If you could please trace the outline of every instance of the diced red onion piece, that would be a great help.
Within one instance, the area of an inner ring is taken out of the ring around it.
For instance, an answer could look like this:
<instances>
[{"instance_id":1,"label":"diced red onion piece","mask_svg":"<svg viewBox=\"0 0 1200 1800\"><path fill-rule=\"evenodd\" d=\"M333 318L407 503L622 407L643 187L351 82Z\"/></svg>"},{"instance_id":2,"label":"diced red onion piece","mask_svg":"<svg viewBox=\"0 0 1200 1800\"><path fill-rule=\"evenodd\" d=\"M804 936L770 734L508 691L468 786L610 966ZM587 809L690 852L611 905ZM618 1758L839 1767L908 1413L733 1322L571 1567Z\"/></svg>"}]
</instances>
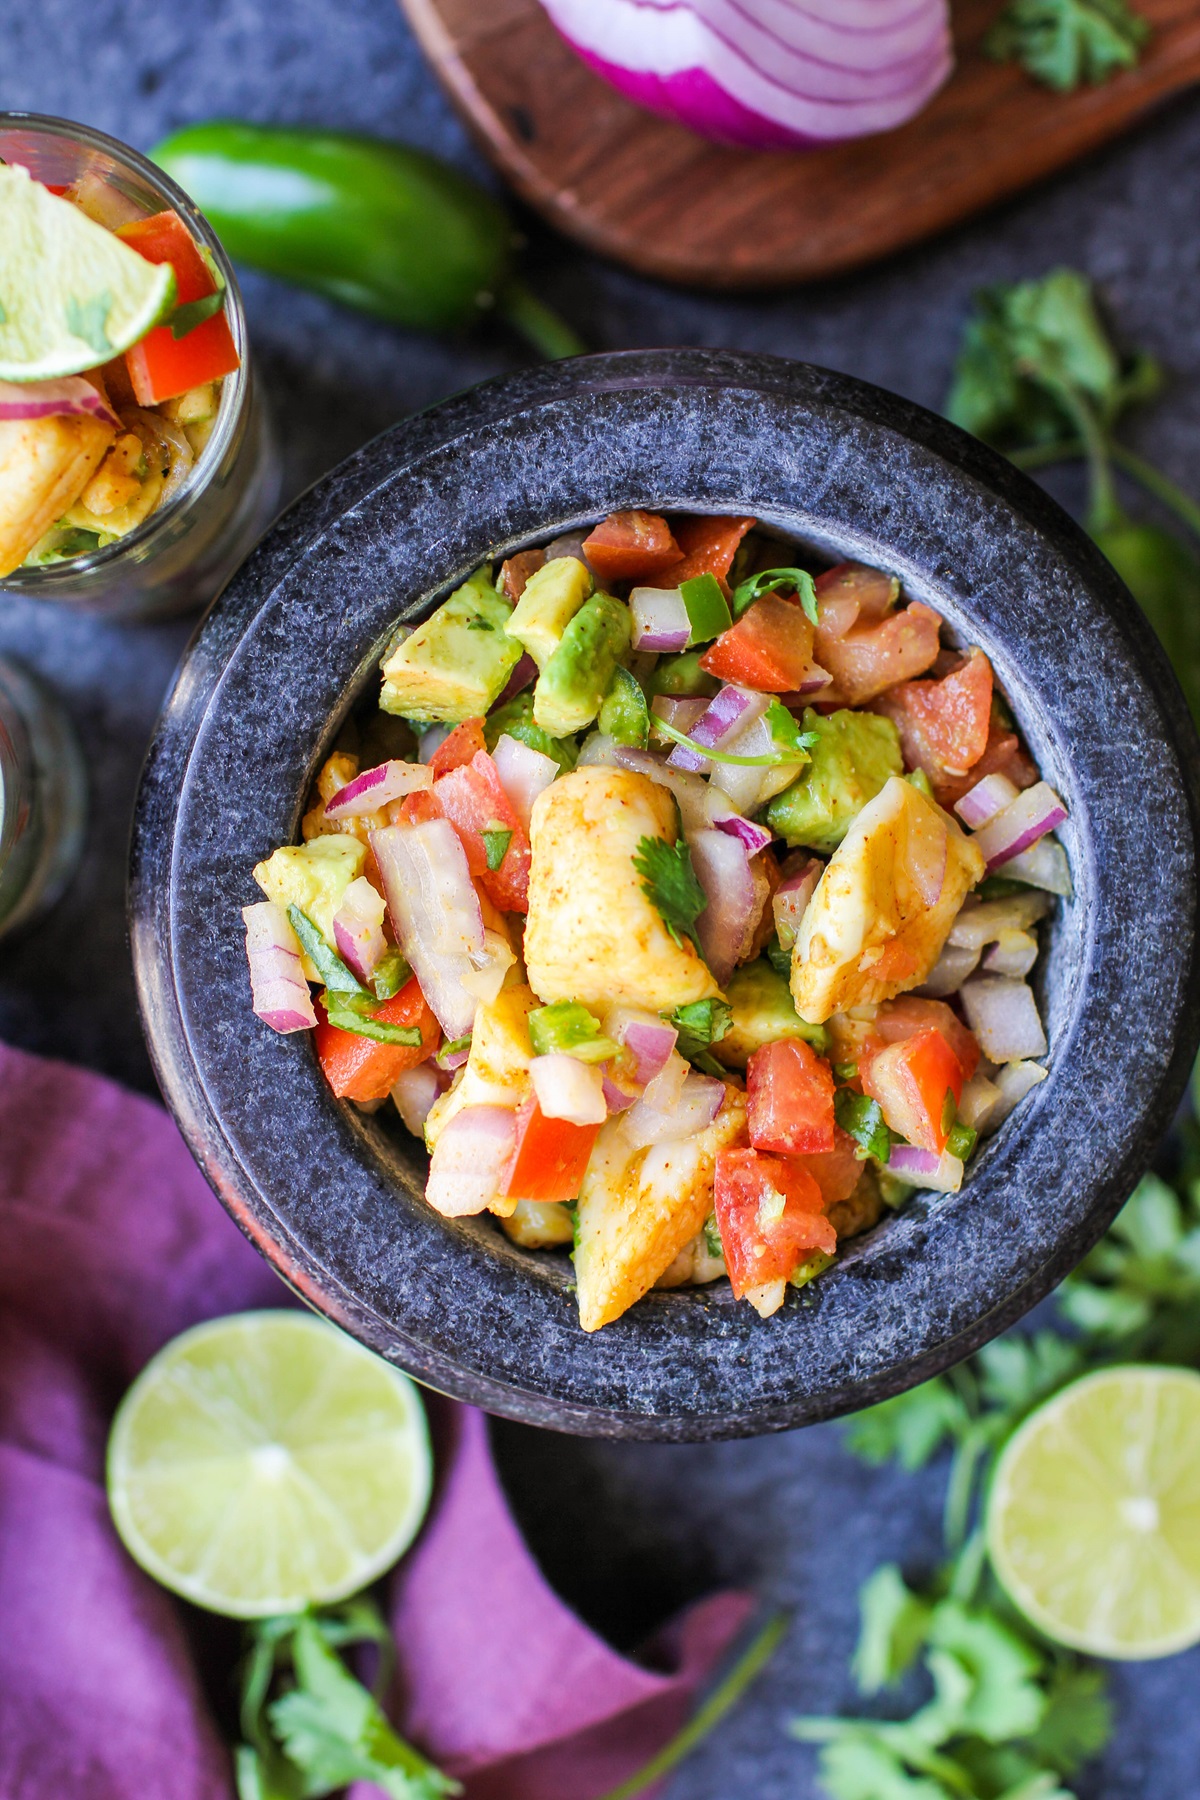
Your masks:
<instances>
[{"instance_id":1,"label":"diced red onion piece","mask_svg":"<svg viewBox=\"0 0 1200 1800\"><path fill-rule=\"evenodd\" d=\"M422 764L393 759L358 775L324 804L326 816L332 818L355 816L374 811L407 794L432 787L433 777L429 768Z\"/></svg>"},{"instance_id":2,"label":"diced red onion piece","mask_svg":"<svg viewBox=\"0 0 1200 1800\"><path fill-rule=\"evenodd\" d=\"M614 754L616 747L616 741L613 737L595 729L584 742L579 753L576 766L588 767L599 766L607 767L614 766Z\"/></svg>"},{"instance_id":3,"label":"diced red onion piece","mask_svg":"<svg viewBox=\"0 0 1200 1800\"><path fill-rule=\"evenodd\" d=\"M628 1092L610 1077L605 1075L603 1085L603 1089L607 1110L610 1115L626 1110L635 1104L638 1098L636 1093Z\"/></svg>"},{"instance_id":4,"label":"diced red onion piece","mask_svg":"<svg viewBox=\"0 0 1200 1800\"><path fill-rule=\"evenodd\" d=\"M1004 876L1069 899L1074 894L1066 852L1058 840L1045 836L1027 850L1009 859L1004 865Z\"/></svg>"},{"instance_id":5,"label":"diced red onion piece","mask_svg":"<svg viewBox=\"0 0 1200 1800\"><path fill-rule=\"evenodd\" d=\"M604 1076L599 1066L586 1064L567 1054L553 1053L533 1058L530 1067L530 1075L539 1107L544 1117L564 1120L579 1126L602 1124L609 1113L604 1094Z\"/></svg>"},{"instance_id":6,"label":"diced red onion piece","mask_svg":"<svg viewBox=\"0 0 1200 1800\"><path fill-rule=\"evenodd\" d=\"M307 982L302 971L301 948L283 907L272 901L264 901L242 908L242 914L246 929L246 945L255 1014L281 1035L313 1028L317 1020Z\"/></svg>"},{"instance_id":7,"label":"diced red onion piece","mask_svg":"<svg viewBox=\"0 0 1200 1800\"><path fill-rule=\"evenodd\" d=\"M536 662L528 652L523 652L513 670L507 683L494 703L496 707L502 706L522 692L534 682L539 672Z\"/></svg>"},{"instance_id":8,"label":"diced red onion piece","mask_svg":"<svg viewBox=\"0 0 1200 1800\"><path fill-rule=\"evenodd\" d=\"M583 545L590 532L591 527L580 530L567 532L554 539L544 550L547 562L571 556L591 569Z\"/></svg>"},{"instance_id":9,"label":"diced red onion piece","mask_svg":"<svg viewBox=\"0 0 1200 1800\"><path fill-rule=\"evenodd\" d=\"M54 416L89 416L97 418L120 429L121 421L95 387L81 376L72 376L59 379L25 383L0 381L0 421L27 421Z\"/></svg>"},{"instance_id":10,"label":"diced red onion piece","mask_svg":"<svg viewBox=\"0 0 1200 1800\"><path fill-rule=\"evenodd\" d=\"M706 962L719 986L723 986L733 972L760 905L760 897L750 868L746 845L716 828L695 832L689 840L693 865L708 902L696 925Z\"/></svg>"},{"instance_id":11,"label":"diced red onion piece","mask_svg":"<svg viewBox=\"0 0 1200 1800\"><path fill-rule=\"evenodd\" d=\"M657 1077L666 1065L676 1044L678 1034L675 1028L654 1014L625 1006L611 1008L605 1019L605 1033L628 1051L635 1061L634 1080L644 1088Z\"/></svg>"},{"instance_id":12,"label":"diced red onion piece","mask_svg":"<svg viewBox=\"0 0 1200 1800\"><path fill-rule=\"evenodd\" d=\"M418 741L418 751L419 761L423 764L427 764L456 727L449 724L434 724L420 734Z\"/></svg>"},{"instance_id":13,"label":"diced red onion piece","mask_svg":"<svg viewBox=\"0 0 1200 1800\"><path fill-rule=\"evenodd\" d=\"M679 1099L670 1110L661 1111L652 1106L647 1095L630 1109L623 1118L623 1128L630 1141L640 1147L653 1143L685 1138L706 1129L718 1115L725 1098L725 1086L722 1081L692 1072L686 1076Z\"/></svg>"},{"instance_id":14,"label":"diced red onion piece","mask_svg":"<svg viewBox=\"0 0 1200 1800\"><path fill-rule=\"evenodd\" d=\"M937 962L924 983L916 991L923 997L944 998L958 991L964 982L973 974L979 963L981 952L979 947L972 948L948 943L944 948Z\"/></svg>"},{"instance_id":15,"label":"diced red onion piece","mask_svg":"<svg viewBox=\"0 0 1200 1800\"><path fill-rule=\"evenodd\" d=\"M986 1057L994 1063L1003 1064L1046 1054L1047 1042L1033 993L1025 982L988 975L974 977L961 988L961 997L968 1023Z\"/></svg>"},{"instance_id":16,"label":"diced red onion piece","mask_svg":"<svg viewBox=\"0 0 1200 1800\"><path fill-rule=\"evenodd\" d=\"M459 1048L451 1050L445 1044L437 1051L434 1060L438 1068L447 1072L452 1072L463 1066L469 1060L470 1050L470 1040L464 1043L459 1040L451 1040L459 1044Z\"/></svg>"},{"instance_id":17,"label":"diced red onion piece","mask_svg":"<svg viewBox=\"0 0 1200 1800\"><path fill-rule=\"evenodd\" d=\"M714 820L715 828L739 840L751 856L759 853L773 841L773 833L763 826L731 811Z\"/></svg>"},{"instance_id":18,"label":"diced red onion piece","mask_svg":"<svg viewBox=\"0 0 1200 1800\"><path fill-rule=\"evenodd\" d=\"M613 765L640 773L670 790L678 800L685 836L713 824L717 818L730 816L731 809L725 796L720 794L702 777L668 766L665 760L649 751L618 745L612 751Z\"/></svg>"},{"instance_id":19,"label":"diced red onion piece","mask_svg":"<svg viewBox=\"0 0 1200 1800\"><path fill-rule=\"evenodd\" d=\"M986 1127L1001 1097L1001 1089L988 1077L978 1071L963 1087L958 1107L958 1118L961 1123L979 1132Z\"/></svg>"},{"instance_id":20,"label":"diced red onion piece","mask_svg":"<svg viewBox=\"0 0 1200 1800\"><path fill-rule=\"evenodd\" d=\"M816 858L810 858L801 868L786 876L774 894L772 901L777 933L782 947L788 951L794 946L803 918L824 870L824 864Z\"/></svg>"},{"instance_id":21,"label":"diced red onion piece","mask_svg":"<svg viewBox=\"0 0 1200 1800\"><path fill-rule=\"evenodd\" d=\"M955 803L954 810L969 828L979 829L1012 802L1020 791L1012 781L1001 773L992 773L981 780Z\"/></svg>"},{"instance_id":22,"label":"diced red onion piece","mask_svg":"<svg viewBox=\"0 0 1200 1800\"><path fill-rule=\"evenodd\" d=\"M658 695L653 697L650 708L652 719L659 718L684 735L690 735L692 729L707 709L707 702L702 698Z\"/></svg>"},{"instance_id":23,"label":"diced red onion piece","mask_svg":"<svg viewBox=\"0 0 1200 1800\"><path fill-rule=\"evenodd\" d=\"M726 745L740 732L745 730L764 714L769 703L769 696L729 684L721 688L692 726L687 735L706 748L720 748ZM698 772L708 767L708 760L684 746L677 745L667 760L672 766Z\"/></svg>"},{"instance_id":24,"label":"diced red onion piece","mask_svg":"<svg viewBox=\"0 0 1200 1800\"><path fill-rule=\"evenodd\" d=\"M1061 799L1046 782L1040 782L1021 793L973 836L973 841L985 857L988 873L992 872L1031 846L1066 820L1068 815Z\"/></svg>"},{"instance_id":25,"label":"diced red onion piece","mask_svg":"<svg viewBox=\"0 0 1200 1800\"><path fill-rule=\"evenodd\" d=\"M1013 978L1023 978L1029 974L1037 960L1038 950L1037 938L1031 933L1021 930L1006 930L1000 934L995 944L987 953L983 961L983 972Z\"/></svg>"},{"instance_id":26,"label":"diced red onion piece","mask_svg":"<svg viewBox=\"0 0 1200 1800\"><path fill-rule=\"evenodd\" d=\"M961 1189L964 1173L964 1163L947 1151L938 1156L931 1152L908 1144L895 1144L892 1148L887 1166L888 1172L911 1185L921 1189L953 1193Z\"/></svg>"},{"instance_id":27,"label":"diced red onion piece","mask_svg":"<svg viewBox=\"0 0 1200 1800\"><path fill-rule=\"evenodd\" d=\"M498 1106L473 1106L455 1115L440 1133L431 1160L425 1197L431 1206L445 1217L459 1217L481 1213L497 1195L515 1146L515 1111Z\"/></svg>"},{"instance_id":28,"label":"diced red onion piece","mask_svg":"<svg viewBox=\"0 0 1200 1800\"><path fill-rule=\"evenodd\" d=\"M391 1096L406 1128L417 1137L422 1137L425 1120L441 1090L436 1070L432 1063L426 1062L402 1072L391 1089Z\"/></svg>"},{"instance_id":29,"label":"diced red onion piece","mask_svg":"<svg viewBox=\"0 0 1200 1800\"><path fill-rule=\"evenodd\" d=\"M635 587L630 594L629 602L633 623L632 647L642 652L675 653L686 648L692 628L680 589L658 589L647 587Z\"/></svg>"},{"instance_id":30,"label":"diced red onion piece","mask_svg":"<svg viewBox=\"0 0 1200 1800\"><path fill-rule=\"evenodd\" d=\"M504 984L508 972L515 964L516 956L506 936L490 928L485 928L483 949L480 955L473 959L474 967L462 976L462 986L485 1004L493 1003Z\"/></svg>"},{"instance_id":31,"label":"diced red onion piece","mask_svg":"<svg viewBox=\"0 0 1200 1800\"><path fill-rule=\"evenodd\" d=\"M672 1052L657 1075L648 1083L643 1099L650 1110L670 1114L678 1104L682 1095L684 1085L691 1067L681 1055Z\"/></svg>"},{"instance_id":32,"label":"diced red onion piece","mask_svg":"<svg viewBox=\"0 0 1200 1800\"><path fill-rule=\"evenodd\" d=\"M949 946L982 951L985 946L998 940L1004 931L1025 930L1047 912L1051 904L1041 892L1008 896L1002 899L975 904L968 900L952 924L948 939Z\"/></svg>"},{"instance_id":33,"label":"diced red onion piece","mask_svg":"<svg viewBox=\"0 0 1200 1800\"><path fill-rule=\"evenodd\" d=\"M999 1092L999 1099L989 1114L983 1128L989 1135L997 1130L1029 1092L1047 1078L1048 1070L1032 1061L1019 1061L1007 1065L998 1071L993 1082Z\"/></svg>"},{"instance_id":34,"label":"diced red onion piece","mask_svg":"<svg viewBox=\"0 0 1200 1800\"><path fill-rule=\"evenodd\" d=\"M433 819L416 824L390 826L370 833L397 941L446 1037L453 1039L470 1034L479 999L463 981L487 961L481 910L458 834L447 819Z\"/></svg>"},{"instance_id":35,"label":"diced red onion piece","mask_svg":"<svg viewBox=\"0 0 1200 1800\"><path fill-rule=\"evenodd\" d=\"M552 783L559 773L559 766L552 758L518 741L507 734L502 734L498 739L492 756L498 777L524 828L528 832L533 803L541 792Z\"/></svg>"},{"instance_id":36,"label":"diced red onion piece","mask_svg":"<svg viewBox=\"0 0 1200 1800\"><path fill-rule=\"evenodd\" d=\"M348 885L332 923L337 952L361 982L368 983L389 948L382 928L387 906L382 897L365 877L358 877Z\"/></svg>"}]
</instances>

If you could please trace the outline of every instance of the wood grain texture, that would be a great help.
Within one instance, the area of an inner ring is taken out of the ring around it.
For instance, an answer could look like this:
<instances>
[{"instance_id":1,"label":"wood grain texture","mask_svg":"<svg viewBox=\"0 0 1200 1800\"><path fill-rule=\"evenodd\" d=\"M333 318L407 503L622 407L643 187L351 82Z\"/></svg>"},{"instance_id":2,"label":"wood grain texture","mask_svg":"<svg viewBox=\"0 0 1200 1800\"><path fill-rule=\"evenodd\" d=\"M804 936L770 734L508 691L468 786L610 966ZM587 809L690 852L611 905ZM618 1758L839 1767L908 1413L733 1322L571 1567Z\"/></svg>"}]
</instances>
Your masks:
<instances>
[{"instance_id":1,"label":"wood grain texture","mask_svg":"<svg viewBox=\"0 0 1200 1800\"><path fill-rule=\"evenodd\" d=\"M1200 0L1136 0L1155 32L1140 67L1099 87L1055 95L1012 66L995 64L979 48L1002 0L957 0L953 7L958 69L920 117L892 132L819 151L765 154L721 148L631 105L593 74L558 35L537 0L401 0L422 45L459 109L507 181L551 223L588 247L656 278L717 288L779 287L848 271L935 233L1033 184L1124 130L1155 104L1200 78Z\"/></svg>"}]
</instances>

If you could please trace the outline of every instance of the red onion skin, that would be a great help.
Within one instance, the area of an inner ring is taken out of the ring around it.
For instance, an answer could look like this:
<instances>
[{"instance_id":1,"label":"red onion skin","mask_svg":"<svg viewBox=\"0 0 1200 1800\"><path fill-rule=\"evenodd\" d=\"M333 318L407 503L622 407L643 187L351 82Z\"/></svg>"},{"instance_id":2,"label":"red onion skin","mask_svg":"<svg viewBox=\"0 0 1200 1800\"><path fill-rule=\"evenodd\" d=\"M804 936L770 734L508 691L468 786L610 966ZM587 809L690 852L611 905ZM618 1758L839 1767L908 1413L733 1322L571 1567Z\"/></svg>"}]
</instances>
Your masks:
<instances>
[{"instance_id":1,"label":"red onion skin","mask_svg":"<svg viewBox=\"0 0 1200 1800\"><path fill-rule=\"evenodd\" d=\"M1002 775L994 774L984 777L955 804L954 810L970 829L979 829L1017 797L1020 791ZM994 796L997 804L991 803ZM1005 794L1004 789L1012 790Z\"/></svg>"},{"instance_id":2,"label":"red onion skin","mask_svg":"<svg viewBox=\"0 0 1200 1800\"><path fill-rule=\"evenodd\" d=\"M1042 782L1018 796L976 834L975 841L987 860L987 872L992 872L1039 841L1067 819L1067 812L1060 799L1046 783ZM1009 836L1013 822L1007 817L1018 808L1018 819L1025 819L1024 825L1018 824L1016 836ZM1037 798L1040 790L1044 790L1044 798Z\"/></svg>"},{"instance_id":3,"label":"red onion skin","mask_svg":"<svg viewBox=\"0 0 1200 1800\"><path fill-rule=\"evenodd\" d=\"M660 1026L644 1025L634 1022L625 1029L621 1042L634 1058L636 1065L634 1078L640 1086L645 1087L659 1074L668 1061L677 1041L677 1031L664 1023Z\"/></svg>"}]
</instances>

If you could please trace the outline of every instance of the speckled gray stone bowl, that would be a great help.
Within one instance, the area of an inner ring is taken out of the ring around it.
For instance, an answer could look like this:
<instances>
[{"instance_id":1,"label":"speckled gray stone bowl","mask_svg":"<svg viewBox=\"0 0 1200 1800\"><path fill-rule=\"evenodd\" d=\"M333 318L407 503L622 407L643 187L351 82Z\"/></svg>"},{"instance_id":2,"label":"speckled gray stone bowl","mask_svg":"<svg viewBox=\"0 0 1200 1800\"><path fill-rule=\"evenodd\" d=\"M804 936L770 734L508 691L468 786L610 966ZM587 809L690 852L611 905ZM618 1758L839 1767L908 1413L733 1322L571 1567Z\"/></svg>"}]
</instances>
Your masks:
<instances>
[{"instance_id":1,"label":"speckled gray stone bowl","mask_svg":"<svg viewBox=\"0 0 1200 1800\"><path fill-rule=\"evenodd\" d=\"M919 407L841 376L771 358L677 350L585 358L498 380L394 428L335 471L286 514L213 609L186 656L152 745L137 808L131 871L131 934L143 1015L162 1088L200 1165L231 1214L299 1295L423 1382L512 1418L578 1432L679 1440L749 1434L799 1425L882 1399L957 1361L1036 1303L1099 1236L1144 1168L1182 1092L1197 1038L1196 817L1200 749L1159 646L1108 565L1054 503L1001 459ZM401 1129L332 1099L306 1036L278 1038L252 1015L239 907L257 897L250 868L294 836L312 777L398 620L418 618L479 563L629 505L757 515L825 554L885 565L991 658L1041 770L1065 798L1076 896L1045 936L1039 980L1051 1047L1050 1074L977 1159L959 1196L925 1196L851 1246L836 1268L765 1323L727 1287L653 1294L599 1334L580 1331L566 1258L520 1251L485 1220L443 1221L423 1204L424 1156Z\"/></svg>"}]
</instances>

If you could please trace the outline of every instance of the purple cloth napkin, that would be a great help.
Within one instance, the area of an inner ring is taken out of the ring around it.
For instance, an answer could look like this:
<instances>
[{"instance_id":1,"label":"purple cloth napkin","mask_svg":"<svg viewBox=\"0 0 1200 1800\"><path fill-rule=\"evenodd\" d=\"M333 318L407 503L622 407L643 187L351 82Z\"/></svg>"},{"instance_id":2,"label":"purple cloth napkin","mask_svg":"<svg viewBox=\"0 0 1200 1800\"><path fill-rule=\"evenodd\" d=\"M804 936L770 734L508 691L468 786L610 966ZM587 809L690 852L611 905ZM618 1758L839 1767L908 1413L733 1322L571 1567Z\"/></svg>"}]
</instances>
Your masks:
<instances>
[{"instance_id":1,"label":"purple cloth napkin","mask_svg":"<svg viewBox=\"0 0 1200 1800\"><path fill-rule=\"evenodd\" d=\"M290 1296L220 1208L163 1109L92 1074L0 1046L0 1798L25 1800L231 1800L230 1760L207 1711L174 1602L127 1558L109 1522L102 1481L106 1424L122 1391L148 1357L174 1334L201 1319L250 1307L290 1304ZM680 1723L694 1691L749 1615L750 1597L726 1592L689 1609L651 1647L656 1673L609 1650L549 1589L520 1537L497 1481L482 1414L438 1400L431 1405L438 1448L438 1483L430 1519L394 1578L392 1608L401 1675L401 1725L438 1761L464 1780L469 1800L588 1800L634 1771ZM379 1790L359 1785L353 1800L370 1800Z\"/></svg>"}]
</instances>

